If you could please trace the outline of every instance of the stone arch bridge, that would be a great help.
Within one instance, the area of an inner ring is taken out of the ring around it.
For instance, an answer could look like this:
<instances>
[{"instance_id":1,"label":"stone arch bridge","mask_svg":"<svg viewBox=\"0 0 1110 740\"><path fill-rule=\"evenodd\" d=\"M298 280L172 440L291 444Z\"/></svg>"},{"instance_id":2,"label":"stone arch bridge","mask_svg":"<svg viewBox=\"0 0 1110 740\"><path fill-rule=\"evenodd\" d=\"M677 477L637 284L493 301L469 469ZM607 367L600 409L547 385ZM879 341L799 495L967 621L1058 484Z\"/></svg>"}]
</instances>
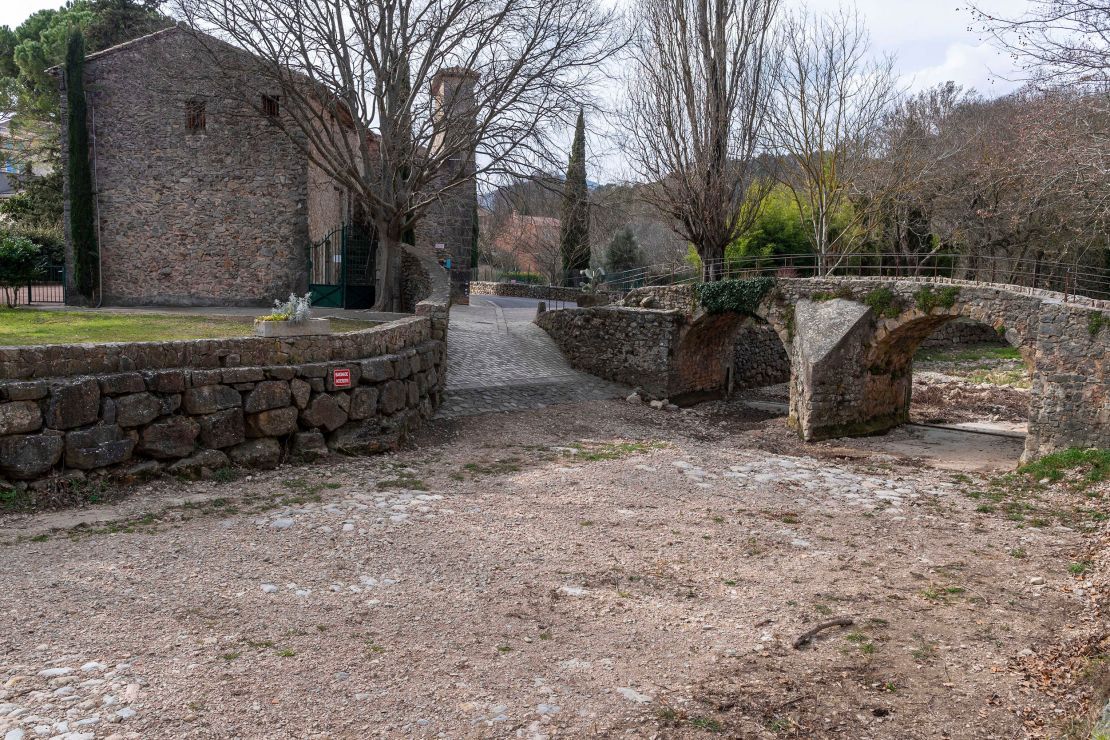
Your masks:
<instances>
[{"instance_id":1,"label":"stone arch bridge","mask_svg":"<svg viewBox=\"0 0 1110 740\"><path fill-rule=\"evenodd\" d=\"M806 441L880 433L907 421L911 398L913 357L920 343L942 325L962 317L989 325L1020 351L1033 376L1025 459L1073 446L1110 448L1110 304L1082 298L1066 302L1061 294L956 281L943 283L869 278L779 278L750 315L731 312L709 314L699 306L693 285L640 288L630 292L621 305L547 312L536 320L555 339L574 366L603 377L641 387L652 396L669 398L722 396L734 385L732 354L739 335L754 323L766 323L773 327L790 357L790 423Z\"/></svg>"}]
</instances>

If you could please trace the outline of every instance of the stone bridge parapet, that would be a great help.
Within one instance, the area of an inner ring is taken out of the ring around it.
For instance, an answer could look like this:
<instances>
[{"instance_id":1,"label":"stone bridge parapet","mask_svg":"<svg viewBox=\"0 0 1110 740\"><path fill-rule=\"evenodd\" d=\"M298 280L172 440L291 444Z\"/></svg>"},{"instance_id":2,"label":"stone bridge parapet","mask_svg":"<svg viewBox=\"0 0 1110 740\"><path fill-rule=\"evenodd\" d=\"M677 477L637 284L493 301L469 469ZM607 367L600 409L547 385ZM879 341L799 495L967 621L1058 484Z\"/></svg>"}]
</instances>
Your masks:
<instances>
[{"instance_id":1,"label":"stone bridge parapet","mask_svg":"<svg viewBox=\"0 0 1110 740\"><path fill-rule=\"evenodd\" d=\"M624 297L623 306L554 312L537 319L564 349L573 364L595 374L639 385L650 395L673 398L724 395L744 379L734 378L733 352L738 337L755 322L770 324L779 337L791 360L790 422L805 440L880 433L909 419L913 356L922 342L941 326L963 318L992 327L998 336L1020 350L1033 375L1026 459L1071 446L1110 448L1110 397L1107 368L1110 345L1110 306L1094 301L1066 302L1057 294L990 285L867 278L778 279L751 316L734 313L706 314L699 306L694 285L637 288Z\"/></svg>"}]
</instances>

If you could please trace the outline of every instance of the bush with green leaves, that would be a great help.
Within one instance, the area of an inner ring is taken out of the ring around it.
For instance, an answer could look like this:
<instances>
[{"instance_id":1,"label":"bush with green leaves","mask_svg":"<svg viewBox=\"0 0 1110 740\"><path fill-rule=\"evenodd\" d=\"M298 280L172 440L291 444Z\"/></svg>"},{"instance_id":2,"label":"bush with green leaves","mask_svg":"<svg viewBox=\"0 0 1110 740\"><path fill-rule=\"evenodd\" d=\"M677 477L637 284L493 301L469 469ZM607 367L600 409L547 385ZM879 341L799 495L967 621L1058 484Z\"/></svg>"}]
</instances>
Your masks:
<instances>
[{"instance_id":1,"label":"bush with green leaves","mask_svg":"<svg viewBox=\"0 0 1110 740\"><path fill-rule=\"evenodd\" d=\"M927 314L935 308L942 308L949 309L954 306L961 290L954 286L947 286L935 292L932 286L927 286L914 293L916 307Z\"/></svg>"},{"instance_id":2,"label":"bush with green leaves","mask_svg":"<svg viewBox=\"0 0 1110 740\"><path fill-rule=\"evenodd\" d=\"M701 284L695 289L698 302L707 313L714 314L733 312L748 316L755 315L759 304L775 284L775 280L768 276L745 280L725 280Z\"/></svg>"},{"instance_id":3,"label":"bush with green leaves","mask_svg":"<svg viewBox=\"0 0 1110 740\"><path fill-rule=\"evenodd\" d=\"M38 276L41 270L42 264L40 247L29 239L4 232L0 237L0 287L4 288L5 300L8 307L15 307L16 291Z\"/></svg>"},{"instance_id":4,"label":"bush with green leaves","mask_svg":"<svg viewBox=\"0 0 1110 740\"><path fill-rule=\"evenodd\" d=\"M899 301L893 291L889 288L884 286L873 290L866 294L863 301L877 315L886 318L894 318L898 316L900 312Z\"/></svg>"},{"instance_id":5,"label":"bush with green leaves","mask_svg":"<svg viewBox=\"0 0 1110 740\"><path fill-rule=\"evenodd\" d=\"M538 273L533 272L515 271L510 271L501 273L500 282L514 282L539 285L546 282L543 276Z\"/></svg>"}]
</instances>

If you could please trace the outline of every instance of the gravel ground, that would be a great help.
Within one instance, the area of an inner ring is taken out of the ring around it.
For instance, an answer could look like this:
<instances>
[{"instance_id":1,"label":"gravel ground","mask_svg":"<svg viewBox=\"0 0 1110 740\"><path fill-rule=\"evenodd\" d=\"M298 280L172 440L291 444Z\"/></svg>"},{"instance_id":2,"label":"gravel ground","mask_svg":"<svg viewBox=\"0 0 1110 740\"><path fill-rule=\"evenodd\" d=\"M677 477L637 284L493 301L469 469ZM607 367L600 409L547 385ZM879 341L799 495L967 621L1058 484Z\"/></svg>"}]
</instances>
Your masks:
<instances>
[{"instance_id":1,"label":"gravel ground","mask_svg":"<svg viewBox=\"0 0 1110 740\"><path fill-rule=\"evenodd\" d=\"M147 484L115 504L84 510L0 518L5 629L0 635L0 737L15 738L560 737L629 737L982 738L1054 736L1075 707L1031 677L1031 660L1090 633L1091 575L1068 572L1094 525L1080 511L1096 504L1050 488L1013 513L1006 484L992 488L986 477L937 471L916 460L841 442L803 446L775 420L724 401L675 412L610 401L434 422L415 447L390 456L289 467L228 482ZM823 630L802 650L791 646L796 637L825 620L845 616L854 623Z\"/></svg>"}]
</instances>

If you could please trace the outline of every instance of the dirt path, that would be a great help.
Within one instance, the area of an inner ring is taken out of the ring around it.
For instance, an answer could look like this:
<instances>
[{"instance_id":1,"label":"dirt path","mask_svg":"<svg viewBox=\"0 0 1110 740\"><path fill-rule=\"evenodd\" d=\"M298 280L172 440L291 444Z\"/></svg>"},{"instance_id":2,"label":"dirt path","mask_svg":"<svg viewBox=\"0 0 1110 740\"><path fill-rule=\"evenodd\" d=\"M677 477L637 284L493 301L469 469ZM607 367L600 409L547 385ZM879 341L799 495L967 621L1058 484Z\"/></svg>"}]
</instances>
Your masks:
<instances>
[{"instance_id":1,"label":"dirt path","mask_svg":"<svg viewBox=\"0 0 1110 740\"><path fill-rule=\"evenodd\" d=\"M280 470L227 483L159 483L114 509L125 519L44 535L41 516L0 520L4 629L0 634L0 732L69 737L674 737L937 738L1016 738L1053 716L1053 702L1031 682L1022 662L1082 630L1084 590L1069 569L1088 521L1065 507L1041 522L1029 508L1019 521L983 504L984 478L931 471L908 459L827 445L802 446L780 426L722 403L673 414L615 401L437 422L424 430L420 448L387 457ZM826 630L802 651L790 645L806 629L835 616L851 616L853 625Z\"/></svg>"}]
</instances>

